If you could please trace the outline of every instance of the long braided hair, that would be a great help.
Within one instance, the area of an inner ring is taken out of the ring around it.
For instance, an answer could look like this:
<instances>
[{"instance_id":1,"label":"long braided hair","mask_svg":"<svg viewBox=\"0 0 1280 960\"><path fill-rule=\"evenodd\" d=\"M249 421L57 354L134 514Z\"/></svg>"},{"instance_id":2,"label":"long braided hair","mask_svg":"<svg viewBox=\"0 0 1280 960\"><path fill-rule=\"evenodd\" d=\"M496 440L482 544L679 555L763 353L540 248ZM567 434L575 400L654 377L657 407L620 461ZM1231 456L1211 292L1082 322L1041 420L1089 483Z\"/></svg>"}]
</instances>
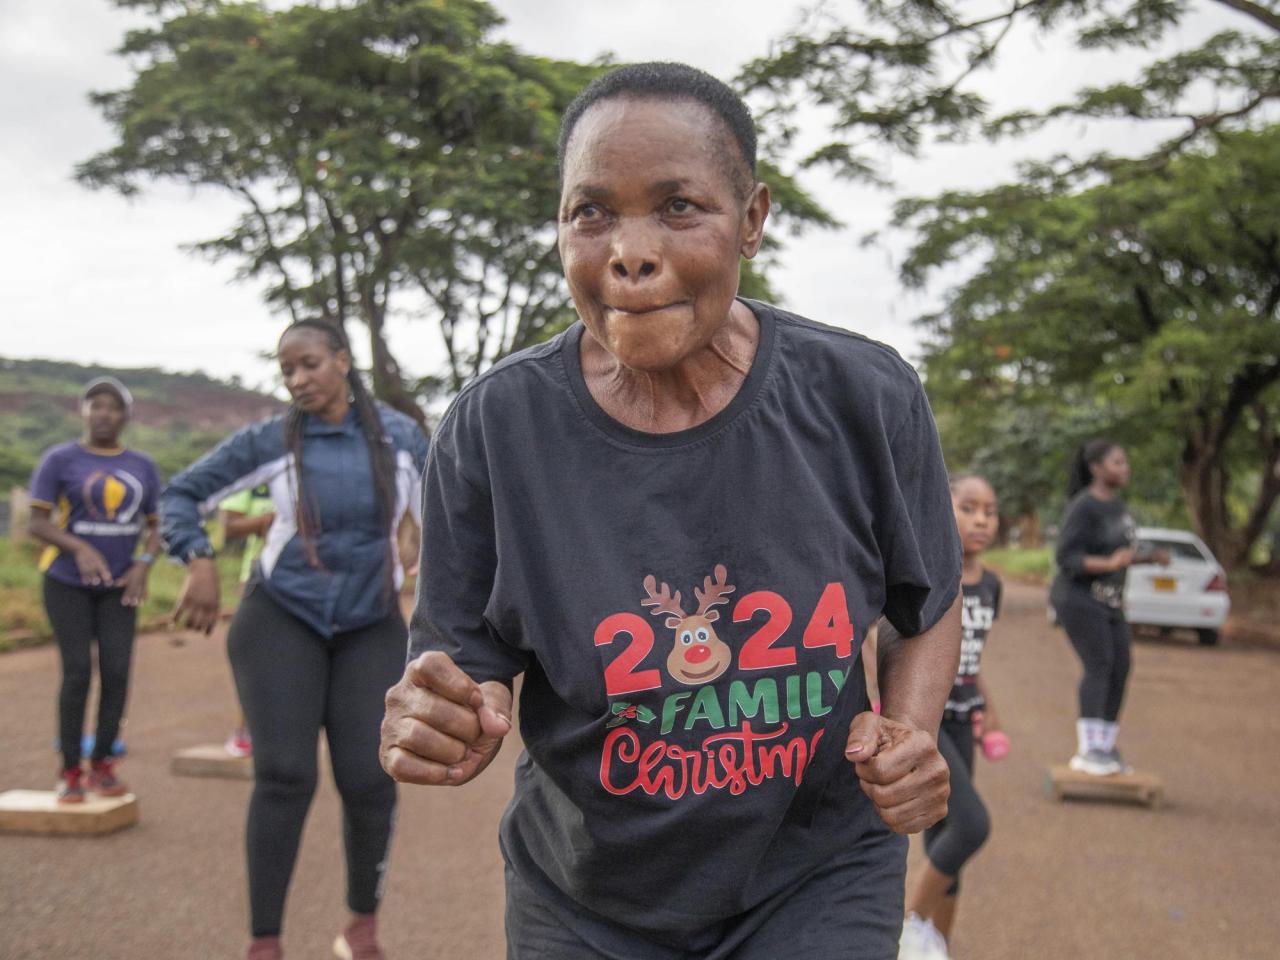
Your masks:
<instances>
[{"instance_id":1,"label":"long braided hair","mask_svg":"<svg viewBox=\"0 0 1280 960\"><path fill-rule=\"evenodd\" d=\"M383 428L382 417L353 363L346 376L350 399L366 441L381 527L390 532L397 496L395 456L393 447ZM322 525L314 501L307 495L302 456L305 412L294 402L287 412L284 426L286 450L293 456L295 505L299 532L308 562L313 568L323 569L315 544ZM303 329L316 331L323 336L331 352L345 351L350 355L349 344L343 332L331 323L313 319L301 319L290 324L282 333L278 344L291 333ZM384 583L384 592L391 592L394 564L390 536L388 532Z\"/></svg>"},{"instance_id":2,"label":"long braided hair","mask_svg":"<svg viewBox=\"0 0 1280 960\"><path fill-rule=\"evenodd\" d=\"M1095 438L1080 445L1075 452L1071 463L1067 489L1068 499L1072 498L1082 490L1089 486L1093 479L1090 466L1101 462L1118 444L1106 438Z\"/></svg>"}]
</instances>

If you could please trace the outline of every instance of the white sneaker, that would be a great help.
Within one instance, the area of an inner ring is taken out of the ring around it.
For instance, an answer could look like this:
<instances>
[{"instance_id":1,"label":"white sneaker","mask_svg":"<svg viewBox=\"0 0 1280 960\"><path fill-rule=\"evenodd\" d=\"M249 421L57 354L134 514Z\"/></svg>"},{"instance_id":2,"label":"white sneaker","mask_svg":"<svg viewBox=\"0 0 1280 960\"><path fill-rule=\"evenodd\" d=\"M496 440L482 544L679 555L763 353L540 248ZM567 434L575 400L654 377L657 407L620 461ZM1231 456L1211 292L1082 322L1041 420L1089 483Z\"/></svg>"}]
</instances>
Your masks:
<instances>
[{"instance_id":1,"label":"white sneaker","mask_svg":"<svg viewBox=\"0 0 1280 960\"><path fill-rule=\"evenodd\" d=\"M904 922L900 943L899 960L949 960L946 941L930 920L924 919L913 913L909 913Z\"/></svg>"},{"instance_id":2,"label":"white sneaker","mask_svg":"<svg viewBox=\"0 0 1280 960\"><path fill-rule=\"evenodd\" d=\"M1070 769L1096 776L1107 776L1121 773L1124 767L1116 758L1104 751L1093 749L1083 754L1076 754L1069 762Z\"/></svg>"},{"instance_id":3,"label":"white sneaker","mask_svg":"<svg viewBox=\"0 0 1280 960\"><path fill-rule=\"evenodd\" d=\"M1119 751L1114 747L1107 752L1110 758L1118 764L1120 768L1119 772L1126 775L1134 773L1134 768L1124 760Z\"/></svg>"},{"instance_id":4,"label":"white sneaker","mask_svg":"<svg viewBox=\"0 0 1280 960\"><path fill-rule=\"evenodd\" d=\"M252 756L252 741L246 728L241 727L231 733L224 744L225 751L231 756L237 758L244 758Z\"/></svg>"}]
</instances>

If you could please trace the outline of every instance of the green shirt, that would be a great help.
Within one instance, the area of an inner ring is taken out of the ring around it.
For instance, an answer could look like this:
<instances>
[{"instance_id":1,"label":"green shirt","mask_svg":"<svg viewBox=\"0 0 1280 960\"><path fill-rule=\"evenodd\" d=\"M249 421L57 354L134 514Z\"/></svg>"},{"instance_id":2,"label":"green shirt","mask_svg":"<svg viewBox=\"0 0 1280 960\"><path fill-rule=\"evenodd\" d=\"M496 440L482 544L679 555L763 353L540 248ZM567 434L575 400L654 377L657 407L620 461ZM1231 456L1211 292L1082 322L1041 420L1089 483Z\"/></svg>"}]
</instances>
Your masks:
<instances>
[{"instance_id":1,"label":"green shirt","mask_svg":"<svg viewBox=\"0 0 1280 960\"><path fill-rule=\"evenodd\" d=\"M234 494L220 503L220 510L240 513L251 519L275 513L275 507L266 484ZM265 539L257 533L249 535L246 540L240 575L240 582L245 584L251 575L253 564L261 551Z\"/></svg>"}]
</instances>

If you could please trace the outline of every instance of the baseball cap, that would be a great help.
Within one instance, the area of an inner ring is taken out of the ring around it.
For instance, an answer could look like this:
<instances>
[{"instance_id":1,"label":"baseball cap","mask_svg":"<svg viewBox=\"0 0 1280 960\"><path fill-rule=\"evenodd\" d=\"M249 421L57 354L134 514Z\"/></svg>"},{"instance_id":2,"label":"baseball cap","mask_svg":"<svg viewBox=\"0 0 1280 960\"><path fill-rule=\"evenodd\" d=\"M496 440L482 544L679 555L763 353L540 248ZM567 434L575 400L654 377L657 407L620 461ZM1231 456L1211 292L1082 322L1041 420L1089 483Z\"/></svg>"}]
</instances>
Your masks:
<instances>
[{"instance_id":1,"label":"baseball cap","mask_svg":"<svg viewBox=\"0 0 1280 960\"><path fill-rule=\"evenodd\" d=\"M102 376L93 379L86 385L82 393L82 399L87 400L94 395L101 393L110 393L116 396L122 403L127 413L131 411L133 400L131 393L119 380L110 376Z\"/></svg>"}]
</instances>

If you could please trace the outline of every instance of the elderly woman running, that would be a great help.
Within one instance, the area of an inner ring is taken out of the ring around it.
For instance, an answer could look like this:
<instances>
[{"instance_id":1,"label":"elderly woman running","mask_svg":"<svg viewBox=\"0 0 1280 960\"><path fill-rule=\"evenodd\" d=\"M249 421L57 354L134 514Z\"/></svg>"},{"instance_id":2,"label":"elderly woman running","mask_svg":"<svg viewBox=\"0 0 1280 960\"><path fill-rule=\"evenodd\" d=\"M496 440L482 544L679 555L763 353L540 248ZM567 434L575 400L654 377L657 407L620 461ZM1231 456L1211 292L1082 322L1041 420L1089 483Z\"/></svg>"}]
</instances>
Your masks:
<instances>
[{"instance_id":1,"label":"elderly woman running","mask_svg":"<svg viewBox=\"0 0 1280 960\"><path fill-rule=\"evenodd\" d=\"M620 68L593 82L565 112L561 137L560 255L581 324L499 364L460 393L435 435L424 479L423 578L411 627L411 662L388 698L381 757L398 781L461 785L485 770L511 727L513 678L523 675L520 721L525 748L500 836L506 867L509 958L893 958L902 921L905 838L945 814L948 776L934 738L958 661L960 550L934 422L917 376L890 348L737 296L740 259L758 252L770 203L768 187L756 182L754 125L743 103L719 81L681 64L649 64ZM864 633L883 611L904 638L881 651L882 717L870 712L858 653Z\"/></svg>"}]
</instances>

